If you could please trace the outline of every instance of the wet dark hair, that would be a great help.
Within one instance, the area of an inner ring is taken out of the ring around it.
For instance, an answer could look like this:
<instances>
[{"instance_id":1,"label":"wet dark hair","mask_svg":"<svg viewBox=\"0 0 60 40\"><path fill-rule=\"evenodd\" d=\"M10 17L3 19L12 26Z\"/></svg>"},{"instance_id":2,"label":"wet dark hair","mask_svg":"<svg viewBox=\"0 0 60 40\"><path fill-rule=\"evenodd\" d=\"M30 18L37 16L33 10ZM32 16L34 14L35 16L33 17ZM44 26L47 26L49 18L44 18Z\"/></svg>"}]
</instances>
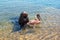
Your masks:
<instances>
[{"instance_id":1,"label":"wet dark hair","mask_svg":"<svg viewBox=\"0 0 60 40\"><path fill-rule=\"evenodd\" d=\"M40 14L38 14L36 15L39 20L40 20Z\"/></svg>"}]
</instances>

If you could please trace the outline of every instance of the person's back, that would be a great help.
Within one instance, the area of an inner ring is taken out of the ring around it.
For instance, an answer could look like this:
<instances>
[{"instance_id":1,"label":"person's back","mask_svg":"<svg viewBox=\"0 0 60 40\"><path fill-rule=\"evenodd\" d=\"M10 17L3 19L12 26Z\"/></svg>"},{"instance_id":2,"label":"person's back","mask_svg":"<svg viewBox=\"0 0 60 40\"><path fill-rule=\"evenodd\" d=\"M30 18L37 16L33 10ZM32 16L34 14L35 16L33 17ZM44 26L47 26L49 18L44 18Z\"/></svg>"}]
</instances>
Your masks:
<instances>
[{"instance_id":1,"label":"person's back","mask_svg":"<svg viewBox=\"0 0 60 40\"><path fill-rule=\"evenodd\" d=\"M35 18L35 19L29 21L28 24L29 26L29 24L32 25L36 24L40 24L40 15L38 13Z\"/></svg>"}]
</instances>

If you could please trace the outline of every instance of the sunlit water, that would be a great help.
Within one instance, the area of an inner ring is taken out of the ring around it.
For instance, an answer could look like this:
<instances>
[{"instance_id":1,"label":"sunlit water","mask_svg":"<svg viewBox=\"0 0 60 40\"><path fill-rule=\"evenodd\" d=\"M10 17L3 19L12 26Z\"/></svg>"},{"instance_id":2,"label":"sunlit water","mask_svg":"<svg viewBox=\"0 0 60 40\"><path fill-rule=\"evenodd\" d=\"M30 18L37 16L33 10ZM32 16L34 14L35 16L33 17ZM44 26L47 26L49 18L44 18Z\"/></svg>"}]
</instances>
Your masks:
<instances>
[{"instance_id":1,"label":"sunlit water","mask_svg":"<svg viewBox=\"0 0 60 40\"><path fill-rule=\"evenodd\" d=\"M17 23L16 22L19 16L22 11L27 11L28 13L30 18L34 17L36 13L45 14L53 14L60 15L59 12L60 14L60 0L0 0L0 27L4 27L5 26L9 27L9 25L12 26L12 24ZM33 17L33 15L34 15L34 16ZM15 23L13 23L13 22L14 22Z\"/></svg>"}]
</instances>

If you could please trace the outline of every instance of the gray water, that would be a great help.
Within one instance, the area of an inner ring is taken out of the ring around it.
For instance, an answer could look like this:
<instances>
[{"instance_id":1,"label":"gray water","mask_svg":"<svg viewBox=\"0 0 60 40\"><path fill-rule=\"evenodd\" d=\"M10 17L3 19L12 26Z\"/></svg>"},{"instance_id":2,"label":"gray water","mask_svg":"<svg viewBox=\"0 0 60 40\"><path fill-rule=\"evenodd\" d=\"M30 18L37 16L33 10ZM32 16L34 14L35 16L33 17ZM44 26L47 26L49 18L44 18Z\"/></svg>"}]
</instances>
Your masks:
<instances>
[{"instance_id":1,"label":"gray water","mask_svg":"<svg viewBox=\"0 0 60 40\"><path fill-rule=\"evenodd\" d=\"M14 22L17 21L17 20L19 16L22 11L26 11L29 15L29 17L33 17L35 16L36 13L45 14L55 14L60 15L59 12L60 14L60 0L0 0L0 25L1 27L8 26L8 28L10 24L10 27L13 23L12 22L16 23ZM34 15L34 16L33 16L33 15Z\"/></svg>"},{"instance_id":2,"label":"gray water","mask_svg":"<svg viewBox=\"0 0 60 40\"><path fill-rule=\"evenodd\" d=\"M56 9L60 9L60 0L0 0L0 20L3 20L11 18L9 17L19 16L19 14L23 11L27 11L29 14L41 12L39 13L44 12L47 11L44 9L50 7L51 9L51 7Z\"/></svg>"}]
</instances>

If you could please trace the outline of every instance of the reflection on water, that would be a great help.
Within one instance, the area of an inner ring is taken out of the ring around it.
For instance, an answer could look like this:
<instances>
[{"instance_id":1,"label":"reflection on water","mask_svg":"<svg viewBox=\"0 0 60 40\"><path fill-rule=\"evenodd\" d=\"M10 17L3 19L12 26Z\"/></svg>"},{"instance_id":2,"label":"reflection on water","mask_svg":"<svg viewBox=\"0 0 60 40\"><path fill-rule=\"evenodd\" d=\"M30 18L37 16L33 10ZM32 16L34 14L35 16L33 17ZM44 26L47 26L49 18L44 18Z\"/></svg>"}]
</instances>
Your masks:
<instances>
[{"instance_id":1,"label":"reflection on water","mask_svg":"<svg viewBox=\"0 0 60 40\"><path fill-rule=\"evenodd\" d=\"M14 24L13 29L12 27L12 32L15 32L21 30L20 25L18 23L18 17L13 17L15 18L10 18L12 24Z\"/></svg>"}]
</instances>

